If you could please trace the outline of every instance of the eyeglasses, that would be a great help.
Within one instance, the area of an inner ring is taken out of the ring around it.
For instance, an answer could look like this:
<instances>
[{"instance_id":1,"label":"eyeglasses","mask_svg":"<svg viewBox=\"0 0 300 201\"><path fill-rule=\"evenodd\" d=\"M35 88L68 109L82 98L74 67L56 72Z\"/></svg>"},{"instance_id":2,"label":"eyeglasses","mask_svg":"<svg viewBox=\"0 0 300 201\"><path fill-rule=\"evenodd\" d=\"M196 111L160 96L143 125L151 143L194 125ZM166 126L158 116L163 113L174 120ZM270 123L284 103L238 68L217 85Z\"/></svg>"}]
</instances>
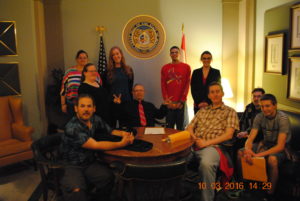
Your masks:
<instances>
[{"instance_id":1,"label":"eyeglasses","mask_svg":"<svg viewBox=\"0 0 300 201\"><path fill-rule=\"evenodd\" d=\"M202 60L211 60L213 58L209 57L203 57Z\"/></svg>"}]
</instances>

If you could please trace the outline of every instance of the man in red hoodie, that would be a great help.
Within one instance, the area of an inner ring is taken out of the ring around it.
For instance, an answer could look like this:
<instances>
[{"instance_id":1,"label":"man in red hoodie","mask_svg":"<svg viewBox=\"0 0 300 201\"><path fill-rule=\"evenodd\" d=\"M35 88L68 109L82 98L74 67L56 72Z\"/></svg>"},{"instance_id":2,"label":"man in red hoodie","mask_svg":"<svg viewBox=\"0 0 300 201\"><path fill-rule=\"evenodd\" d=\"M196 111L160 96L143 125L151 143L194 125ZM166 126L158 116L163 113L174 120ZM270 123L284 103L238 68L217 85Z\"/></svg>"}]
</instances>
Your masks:
<instances>
[{"instance_id":1,"label":"man in red hoodie","mask_svg":"<svg viewBox=\"0 0 300 201\"><path fill-rule=\"evenodd\" d=\"M162 67L161 72L161 81L162 95L164 100L170 100L173 102L168 107L168 111L166 119L168 128L174 128L175 124L178 130L183 130L185 126L184 123L184 119L185 107L190 81L191 70L189 65L184 63L180 62L179 58L180 54L180 49L176 46L170 47L170 55L172 62L167 64Z\"/></svg>"}]
</instances>

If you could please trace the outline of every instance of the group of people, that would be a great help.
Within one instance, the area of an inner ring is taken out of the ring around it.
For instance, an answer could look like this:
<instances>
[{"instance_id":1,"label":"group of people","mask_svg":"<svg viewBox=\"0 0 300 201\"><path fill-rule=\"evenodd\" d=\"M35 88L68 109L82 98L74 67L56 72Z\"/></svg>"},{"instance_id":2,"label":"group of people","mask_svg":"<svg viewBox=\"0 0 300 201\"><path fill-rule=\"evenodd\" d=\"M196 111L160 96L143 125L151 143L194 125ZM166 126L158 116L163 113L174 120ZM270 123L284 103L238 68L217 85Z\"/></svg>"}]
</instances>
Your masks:
<instances>
[{"instance_id":1,"label":"group of people","mask_svg":"<svg viewBox=\"0 0 300 201\"><path fill-rule=\"evenodd\" d=\"M252 91L252 103L248 105L240 121L235 110L225 105L222 100L224 93L220 81L221 77L220 71L211 67L212 54L206 51L201 54L202 67L193 71L192 76L190 66L179 61L180 49L174 45L170 50L171 63L164 65L161 70L161 84L163 103L158 110L151 102L144 101L145 89L141 83L133 85L134 75L132 68L127 65L123 53L119 47L113 47L110 51L106 78L102 80L94 64L88 63L88 54L81 49L76 56L77 65L67 70L63 80L61 95L62 111L73 115L72 119L67 123L63 137L63 157L70 165L65 170L62 182L66 196L69 196L68 200L89 200L86 192L87 186L87 181L94 184L99 194L98 198L104 200L108 198L113 186L114 176L105 163L96 162L94 150L108 150L123 147L133 143L133 134L124 131L114 130L118 119L120 127L124 126L129 127L154 126L155 120L166 116L167 126L171 128L175 126L179 130L187 129L195 142L187 162L198 161L198 172L202 182L209 186L215 182L218 169L227 174L231 172L228 163L230 157L223 145L237 133L239 144L238 158L245 157L247 162L251 163L252 156L266 156L269 169L269 179L272 184L272 188L267 193L269 199L273 196L278 176L278 166L285 158L284 152L285 144L290 140L289 123L287 116L282 112L277 110L277 100L272 94L264 94L263 88L257 88ZM194 108L195 116L186 127L184 124L185 103L190 85L194 102ZM121 142L96 141L98 135L106 135L107 134L122 136ZM215 189L209 188L201 191L201 200L206 201L213 201L215 196Z\"/></svg>"}]
</instances>

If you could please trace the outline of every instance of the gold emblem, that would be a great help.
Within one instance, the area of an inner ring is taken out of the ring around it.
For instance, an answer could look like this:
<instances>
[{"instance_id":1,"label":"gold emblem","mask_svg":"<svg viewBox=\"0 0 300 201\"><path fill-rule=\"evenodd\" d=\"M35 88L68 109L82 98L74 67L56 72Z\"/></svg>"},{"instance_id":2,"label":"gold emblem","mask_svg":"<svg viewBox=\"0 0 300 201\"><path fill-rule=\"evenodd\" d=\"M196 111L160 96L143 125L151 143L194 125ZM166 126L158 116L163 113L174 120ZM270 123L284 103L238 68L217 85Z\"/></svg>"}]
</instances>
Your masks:
<instances>
[{"instance_id":1,"label":"gold emblem","mask_svg":"<svg viewBox=\"0 0 300 201\"><path fill-rule=\"evenodd\" d=\"M143 16L137 16L131 19L126 25L123 31L123 42L126 49L130 54L136 57L144 59L148 59L156 56L160 52L164 45L165 41L165 32L162 25L156 18L149 16L141 15Z\"/></svg>"}]
</instances>

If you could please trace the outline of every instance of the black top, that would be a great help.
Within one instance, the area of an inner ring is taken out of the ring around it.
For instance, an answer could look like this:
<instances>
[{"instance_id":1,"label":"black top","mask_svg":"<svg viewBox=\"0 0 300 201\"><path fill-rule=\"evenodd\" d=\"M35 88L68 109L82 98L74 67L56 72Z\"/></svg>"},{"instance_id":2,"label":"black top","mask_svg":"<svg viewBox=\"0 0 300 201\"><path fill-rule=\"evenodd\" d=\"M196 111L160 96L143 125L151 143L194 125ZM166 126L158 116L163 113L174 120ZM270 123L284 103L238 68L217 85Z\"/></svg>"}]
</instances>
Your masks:
<instances>
[{"instance_id":1,"label":"black top","mask_svg":"<svg viewBox=\"0 0 300 201\"><path fill-rule=\"evenodd\" d=\"M252 128L253 123L256 116L258 114L261 112L261 109L256 109L255 105L252 103L251 103L247 105L245 110L239 122L240 126L240 131L247 131L249 135L250 133L250 132ZM255 139L254 142L258 142L262 140L263 139L263 135L261 129L259 129L258 134Z\"/></svg>"},{"instance_id":2,"label":"black top","mask_svg":"<svg viewBox=\"0 0 300 201\"><path fill-rule=\"evenodd\" d=\"M195 70L194 70L192 74L191 83L191 90L192 96L194 100L194 103L197 105L202 102L206 102L210 104L211 102L208 97L208 85L214 81L221 82L221 78L220 71L211 67L210 68L208 75L206 79L206 83L207 84L203 85L203 67L200 68Z\"/></svg>"},{"instance_id":3,"label":"black top","mask_svg":"<svg viewBox=\"0 0 300 201\"><path fill-rule=\"evenodd\" d=\"M81 84L78 90L78 94L87 94L91 95L94 99L95 100L96 110L95 114L101 117L104 121L110 125L111 124L110 107L110 99L107 90L101 86L99 87L95 87L86 83L81 83Z\"/></svg>"},{"instance_id":4,"label":"black top","mask_svg":"<svg viewBox=\"0 0 300 201\"><path fill-rule=\"evenodd\" d=\"M132 99L132 93L133 81L134 81L133 77L130 79L123 68L115 68L114 71L114 76L111 82L108 80L106 80L105 86L109 92L111 101L113 100L113 96L114 94L117 95L121 94L121 100L125 102L126 101L131 101ZM131 68L132 74L133 72Z\"/></svg>"},{"instance_id":5,"label":"black top","mask_svg":"<svg viewBox=\"0 0 300 201\"><path fill-rule=\"evenodd\" d=\"M132 101L123 103L119 106L121 126L134 127L141 127L138 106L139 102L135 100ZM155 119L162 119L167 113L167 108L165 105L161 105L160 109L157 109L152 103L144 101L142 101L142 103L147 123L146 126L154 126L155 122Z\"/></svg>"}]
</instances>

